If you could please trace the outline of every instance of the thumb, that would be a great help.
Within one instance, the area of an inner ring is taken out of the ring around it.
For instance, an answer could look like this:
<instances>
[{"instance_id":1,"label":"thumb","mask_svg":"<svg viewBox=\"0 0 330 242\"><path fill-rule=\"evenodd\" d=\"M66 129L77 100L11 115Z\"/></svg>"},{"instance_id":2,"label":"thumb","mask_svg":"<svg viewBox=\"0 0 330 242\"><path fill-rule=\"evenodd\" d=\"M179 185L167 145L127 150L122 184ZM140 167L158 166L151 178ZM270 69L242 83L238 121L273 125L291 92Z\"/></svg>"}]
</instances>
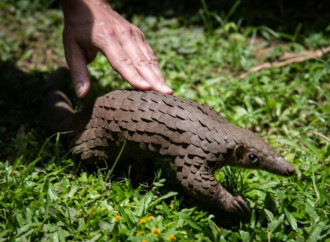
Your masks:
<instances>
[{"instance_id":1,"label":"thumb","mask_svg":"<svg viewBox=\"0 0 330 242\"><path fill-rule=\"evenodd\" d=\"M74 44L69 47L65 45L65 54L66 58L70 71L74 87L78 98L82 98L86 96L89 90L90 86L90 81L87 70L87 63L86 58L83 51L77 44Z\"/></svg>"}]
</instances>

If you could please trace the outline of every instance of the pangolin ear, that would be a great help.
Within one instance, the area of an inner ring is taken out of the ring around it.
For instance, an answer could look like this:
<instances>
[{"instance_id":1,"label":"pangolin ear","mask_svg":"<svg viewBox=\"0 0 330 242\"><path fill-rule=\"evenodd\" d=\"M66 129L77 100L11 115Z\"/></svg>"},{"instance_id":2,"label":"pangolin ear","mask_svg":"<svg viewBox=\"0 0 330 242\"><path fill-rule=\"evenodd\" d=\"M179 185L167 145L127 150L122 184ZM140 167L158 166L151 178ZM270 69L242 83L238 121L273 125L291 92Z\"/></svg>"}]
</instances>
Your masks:
<instances>
[{"instance_id":1,"label":"pangolin ear","mask_svg":"<svg viewBox=\"0 0 330 242\"><path fill-rule=\"evenodd\" d=\"M234 155L236 159L236 161L242 162L244 157L244 152L245 154L244 150L245 150L243 145L237 145L234 149Z\"/></svg>"}]
</instances>

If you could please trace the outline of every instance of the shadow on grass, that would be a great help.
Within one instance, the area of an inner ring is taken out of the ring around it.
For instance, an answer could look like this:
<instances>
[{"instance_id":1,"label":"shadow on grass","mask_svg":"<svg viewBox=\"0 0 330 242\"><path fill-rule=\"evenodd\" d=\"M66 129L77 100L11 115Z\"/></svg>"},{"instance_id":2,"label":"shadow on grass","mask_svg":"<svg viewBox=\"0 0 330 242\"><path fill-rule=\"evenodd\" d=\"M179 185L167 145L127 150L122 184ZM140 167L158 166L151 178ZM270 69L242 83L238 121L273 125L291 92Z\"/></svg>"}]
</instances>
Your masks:
<instances>
[{"instance_id":1,"label":"shadow on grass","mask_svg":"<svg viewBox=\"0 0 330 242\"><path fill-rule=\"evenodd\" d=\"M7 160L12 161L18 154L15 152L27 145L23 142L30 142L27 140L21 140L20 133L28 131L33 133L37 140L43 140L46 133L46 128L41 115L41 97L44 78L47 73L40 72L26 73L22 71L12 62L0 62L0 133L0 143L1 147L0 160ZM18 147L20 145L23 147Z\"/></svg>"},{"instance_id":2,"label":"shadow on grass","mask_svg":"<svg viewBox=\"0 0 330 242\"><path fill-rule=\"evenodd\" d=\"M12 162L22 154L27 159L34 157L29 157L38 153L40 148L47 138L52 134L46 123L45 117L42 113L42 99L45 82L50 73L37 70L29 72L25 72L18 68L15 62L0 61L0 149L0 161L8 160ZM91 102L102 89L96 81L93 81L90 93L87 98L79 103L81 105ZM27 153L29 156L25 156Z\"/></svg>"}]
</instances>

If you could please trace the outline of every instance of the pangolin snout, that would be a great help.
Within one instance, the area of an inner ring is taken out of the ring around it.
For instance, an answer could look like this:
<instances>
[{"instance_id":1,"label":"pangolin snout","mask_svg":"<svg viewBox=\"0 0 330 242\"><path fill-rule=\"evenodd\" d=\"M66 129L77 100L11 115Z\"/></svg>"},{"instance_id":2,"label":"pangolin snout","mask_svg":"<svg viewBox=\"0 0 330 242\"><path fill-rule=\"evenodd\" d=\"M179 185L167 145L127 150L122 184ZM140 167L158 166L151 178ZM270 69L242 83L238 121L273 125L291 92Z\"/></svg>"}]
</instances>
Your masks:
<instances>
[{"instance_id":1,"label":"pangolin snout","mask_svg":"<svg viewBox=\"0 0 330 242\"><path fill-rule=\"evenodd\" d=\"M295 168L290 164L282 157L280 156L276 156L278 157L271 158L267 160L265 161L267 162L262 163L263 167L261 169L265 170L278 175L285 176L292 176L295 172Z\"/></svg>"},{"instance_id":2,"label":"pangolin snout","mask_svg":"<svg viewBox=\"0 0 330 242\"><path fill-rule=\"evenodd\" d=\"M285 158L280 157L278 160L279 163L276 164L278 169L278 173L277 174L284 176L292 176L295 172L295 168L284 159ZM274 173L276 173L275 171Z\"/></svg>"},{"instance_id":3,"label":"pangolin snout","mask_svg":"<svg viewBox=\"0 0 330 242\"><path fill-rule=\"evenodd\" d=\"M292 176L295 172L295 168L294 167L290 165L291 166L287 168L287 172L288 176Z\"/></svg>"}]
</instances>

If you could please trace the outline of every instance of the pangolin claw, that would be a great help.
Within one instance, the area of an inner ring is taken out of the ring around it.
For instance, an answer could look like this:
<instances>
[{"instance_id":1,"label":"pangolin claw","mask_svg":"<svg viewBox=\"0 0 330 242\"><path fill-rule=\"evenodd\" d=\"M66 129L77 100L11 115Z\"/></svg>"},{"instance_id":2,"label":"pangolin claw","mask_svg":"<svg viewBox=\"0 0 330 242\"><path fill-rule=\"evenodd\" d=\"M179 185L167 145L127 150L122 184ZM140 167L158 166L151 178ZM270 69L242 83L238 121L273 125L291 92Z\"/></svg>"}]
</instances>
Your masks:
<instances>
[{"instance_id":1,"label":"pangolin claw","mask_svg":"<svg viewBox=\"0 0 330 242\"><path fill-rule=\"evenodd\" d=\"M249 207L241 196L235 196L232 201L232 205L233 211L237 213L243 218L249 220L251 216L251 211Z\"/></svg>"}]
</instances>

